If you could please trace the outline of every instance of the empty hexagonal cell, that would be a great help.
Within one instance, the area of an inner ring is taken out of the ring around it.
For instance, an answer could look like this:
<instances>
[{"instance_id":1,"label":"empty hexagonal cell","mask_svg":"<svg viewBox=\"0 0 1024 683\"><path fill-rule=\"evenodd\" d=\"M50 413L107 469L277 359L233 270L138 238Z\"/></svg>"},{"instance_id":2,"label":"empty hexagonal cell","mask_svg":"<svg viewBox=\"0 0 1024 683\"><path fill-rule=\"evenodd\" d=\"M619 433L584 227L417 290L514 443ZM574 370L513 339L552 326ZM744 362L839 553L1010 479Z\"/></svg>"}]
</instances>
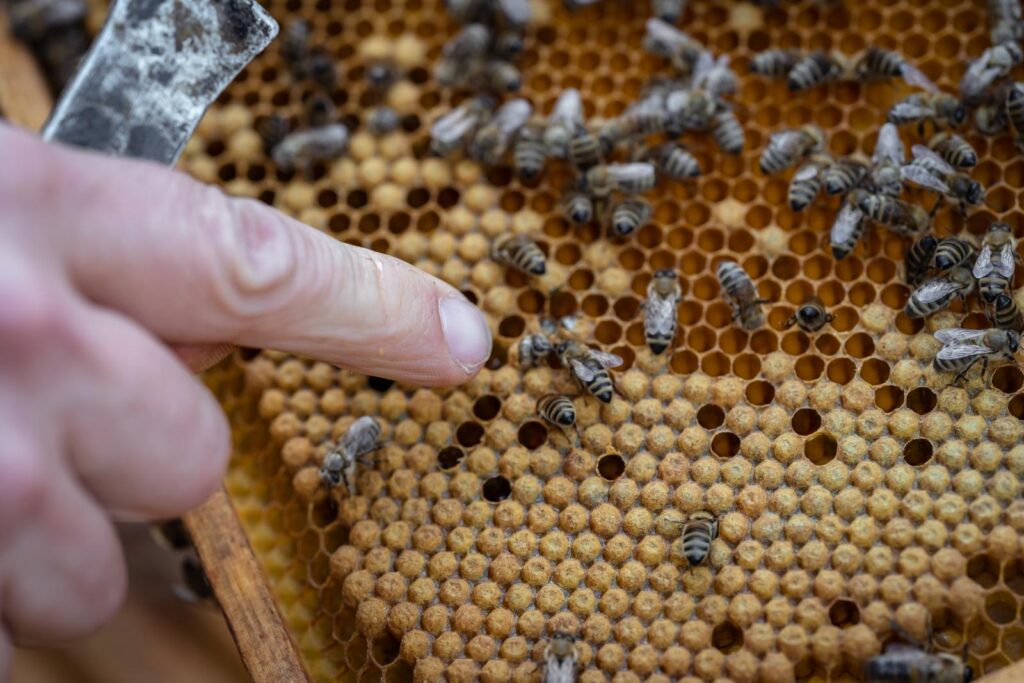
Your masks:
<instances>
[{"instance_id":1,"label":"empty hexagonal cell","mask_svg":"<svg viewBox=\"0 0 1024 683\"><path fill-rule=\"evenodd\" d=\"M1019 391L1024 383L1024 375L1019 368L1011 365L1006 365L996 369L993 373L991 382L992 386L1006 393L1011 394Z\"/></svg>"},{"instance_id":2,"label":"empty hexagonal cell","mask_svg":"<svg viewBox=\"0 0 1024 683\"><path fill-rule=\"evenodd\" d=\"M924 465L929 462L932 457L934 449L932 443L928 440L919 438L908 441L905 445L903 451L904 460L910 465L915 466L919 466Z\"/></svg>"},{"instance_id":3,"label":"empty hexagonal cell","mask_svg":"<svg viewBox=\"0 0 1024 683\"><path fill-rule=\"evenodd\" d=\"M507 499L511 494L512 489L510 481L505 477L499 475L488 479L484 481L481 489L484 500L493 503L500 502Z\"/></svg>"},{"instance_id":4,"label":"empty hexagonal cell","mask_svg":"<svg viewBox=\"0 0 1024 683\"><path fill-rule=\"evenodd\" d=\"M812 434L820 429L822 422L821 417L816 410L808 408L801 408L795 412L791 420L791 424L795 433L802 435L808 435Z\"/></svg>"},{"instance_id":5,"label":"empty hexagonal cell","mask_svg":"<svg viewBox=\"0 0 1024 683\"><path fill-rule=\"evenodd\" d=\"M892 412L903 405L904 397L904 393L901 388L891 385L886 385L876 389L875 394L875 405L885 412Z\"/></svg>"},{"instance_id":6,"label":"empty hexagonal cell","mask_svg":"<svg viewBox=\"0 0 1024 683\"><path fill-rule=\"evenodd\" d=\"M984 588L991 588L999 581L1001 568L999 562L991 556L985 553L979 553L969 559L967 567L967 575L977 583Z\"/></svg>"},{"instance_id":7,"label":"empty hexagonal cell","mask_svg":"<svg viewBox=\"0 0 1024 683\"><path fill-rule=\"evenodd\" d=\"M844 599L838 599L833 602L829 608L829 619L832 625L843 628L855 625L860 623L860 609L852 600Z\"/></svg>"},{"instance_id":8,"label":"empty hexagonal cell","mask_svg":"<svg viewBox=\"0 0 1024 683\"><path fill-rule=\"evenodd\" d=\"M1014 622L1018 619L1019 609L1018 601L1015 595L1006 590L998 590L986 596L985 605L985 610L986 614L993 624L1004 626Z\"/></svg>"},{"instance_id":9,"label":"empty hexagonal cell","mask_svg":"<svg viewBox=\"0 0 1024 683\"><path fill-rule=\"evenodd\" d=\"M597 462L597 471L600 476L605 479L611 481L618 479L625 471L625 461L619 454L606 454L600 457Z\"/></svg>"}]
</instances>

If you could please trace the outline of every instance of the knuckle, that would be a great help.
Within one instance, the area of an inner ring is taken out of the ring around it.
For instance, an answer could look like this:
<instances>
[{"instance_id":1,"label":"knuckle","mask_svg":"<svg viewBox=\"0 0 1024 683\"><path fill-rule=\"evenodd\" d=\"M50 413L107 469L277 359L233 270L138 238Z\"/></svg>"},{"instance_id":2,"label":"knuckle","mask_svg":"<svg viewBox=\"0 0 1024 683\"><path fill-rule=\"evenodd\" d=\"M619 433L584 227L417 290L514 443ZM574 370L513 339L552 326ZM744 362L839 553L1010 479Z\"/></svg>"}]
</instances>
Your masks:
<instances>
[{"instance_id":1,"label":"knuckle","mask_svg":"<svg viewBox=\"0 0 1024 683\"><path fill-rule=\"evenodd\" d=\"M45 454L24 448L8 447L0 452L0 538L4 538L8 533L16 531L26 522L36 517L44 504L49 486L48 464Z\"/></svg>"}]
</instances>

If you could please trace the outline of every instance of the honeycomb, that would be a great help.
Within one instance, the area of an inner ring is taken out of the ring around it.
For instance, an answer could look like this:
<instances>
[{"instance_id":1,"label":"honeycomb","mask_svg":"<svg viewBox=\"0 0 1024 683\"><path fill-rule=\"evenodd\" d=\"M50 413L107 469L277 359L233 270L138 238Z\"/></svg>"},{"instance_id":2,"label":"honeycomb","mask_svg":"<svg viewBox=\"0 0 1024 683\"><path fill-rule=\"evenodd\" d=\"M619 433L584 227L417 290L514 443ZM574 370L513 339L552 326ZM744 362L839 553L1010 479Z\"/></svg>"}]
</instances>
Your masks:
<instances>
[{"instance_id":1,"label":"honeycomb","mask_svg":"<svg viewBox=\"0 0 1024 683\"><path fill-rule=\"evenodd\" d=\"M283 23L302 16L339 63L343 84L335 99L345 122L355 126L375 98L363 84L367 61L391 54L409 70L386 98L403 117L400 130L382 138L356 131L347 156L304 176L281 172L266 159L254 127L257 118L279 112L297 121L311 90L292 81L274 46L245 69L203 121L183 157L182 168L237 195L256 197L345 242L392 254L452 283L486 311L495 339L494 354L479 376L464 386L442 391L417 389L272 351L243 350L207 375L232 421L236 449L225 483L310 676L320 680L540 680L546 638L559 629L579 635L579 681L851 681L888 640L892 619L923 640L931 623L937 648L959 654L966 644L974 671L986 674L1024 657L1024 562L1020 535L1024 528L1024 374L1010 363L956 388L931 368L937 326L987 326L982 314L957 308L920 322L901 313L909 294L899 275L908 239L875 229L847 259L835 262L826 248L836 203L794 213L786 204L788 174L765 178L756 162L771 131L813 122L827 130L832 153L870 152L888 106L909 91L898 83L838 84L792 96L783 84L748 74L751 55L768 47L837 48L850 55L871 43L900 51L948 91L955 88L967 60L989 46L983 3L879 0L823 5L804 0L766 7L715 0L692 1L680 26L716 52L729 54L742 82L735 100L748 140L742 156L722 156L708 139L693 141L705 175L690 184L666 183L650 193L654 218L627 241L609 241L593 226L571 227L558 208L569 170L551 165L542 179L524 186L508 168L432 158L426 151L428 125L464 95L440 89L429 76L444 41L458 29L436 0L267 0L268 9ZM554 0L538 3L522 59L523 95L545 114L563 87L580 88L589 117L621 113L664 64L640 50L648 3L612 0L572 13ZM543 316L581 315L578 336L626 360L615 375L620 393L608 406L579 395L564 369L518 369L515 345ZM947 209L935 216L937 233L981 235L995 217L1023 235L1024 163L1009 139L967 134L981 160L972 174L989 188L987 203L964 221ZM381 418L384 444L373 468L361 468L354 495L311 496L309 475L333 439L362 414ZM677 268L684 293L675 345L659 357L644 344L641 302L654 270ZM770 304L767 326L750 334L733 325L712 270L726 256L742 264ZM490 242L507 231L531 233L549 255L549 274L531 281L488 260ZM676 522L699 508L719 516L720 529L705 566L687 567ZM553 390L575 396L579 431L562 432L540 422L535 400ZM836 320L815 336L782 327L796 306L813 293L827 305Z\"/></svg>"}]
</instances>

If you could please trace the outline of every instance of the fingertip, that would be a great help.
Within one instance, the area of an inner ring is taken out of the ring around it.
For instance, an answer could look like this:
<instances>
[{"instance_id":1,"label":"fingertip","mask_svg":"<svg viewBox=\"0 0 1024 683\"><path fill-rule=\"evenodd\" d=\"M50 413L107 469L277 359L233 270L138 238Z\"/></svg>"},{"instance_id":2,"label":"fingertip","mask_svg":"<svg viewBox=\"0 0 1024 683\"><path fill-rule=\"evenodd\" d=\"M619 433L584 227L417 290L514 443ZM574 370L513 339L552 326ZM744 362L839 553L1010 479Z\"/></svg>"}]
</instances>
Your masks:
<instances>
[{"instance_id":1,"label":"fingertip","mask_svg":"<svg viewBox=\"0 0 1024 683\"><path fill-rule=\"evenodd\" d=\"M476 375L490 355L492 346L492 336L488 325L481 311L460 294L442 295L439 301L438 306L441 327L450 358L464 373L463 381Z\"/></svg>"}]
</instances>

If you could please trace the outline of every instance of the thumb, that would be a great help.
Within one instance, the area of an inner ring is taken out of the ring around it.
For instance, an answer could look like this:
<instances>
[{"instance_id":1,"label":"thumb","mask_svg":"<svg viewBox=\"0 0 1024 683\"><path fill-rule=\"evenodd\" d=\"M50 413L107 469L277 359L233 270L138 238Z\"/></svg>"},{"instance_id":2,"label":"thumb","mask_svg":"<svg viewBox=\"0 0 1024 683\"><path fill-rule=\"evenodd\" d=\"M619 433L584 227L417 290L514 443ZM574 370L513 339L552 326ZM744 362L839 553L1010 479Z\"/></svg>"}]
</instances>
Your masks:
<instances>
[{"instance_id":1,"label":"thumb","mask_svg":"<svg viewBox=\"0 0 1024 683\"><path fill-rule=\"evenodd\" d=\"M451 385L473 377L490 354L491 334L483 315L454 288L397 259L342 243L253 200L232 198L176 172L147 162L115 159L43 143L30 136L0 126L0 146L21 162L16 172L0 167L0 206L12 206L15 220L32 222L36 238L45 226L47 247L62 260L71 278L87 298L133 317L169 343L188 345L220 342L282 350L321 359L355 371L424 385Z\"/></svg>"}]
</instances>

